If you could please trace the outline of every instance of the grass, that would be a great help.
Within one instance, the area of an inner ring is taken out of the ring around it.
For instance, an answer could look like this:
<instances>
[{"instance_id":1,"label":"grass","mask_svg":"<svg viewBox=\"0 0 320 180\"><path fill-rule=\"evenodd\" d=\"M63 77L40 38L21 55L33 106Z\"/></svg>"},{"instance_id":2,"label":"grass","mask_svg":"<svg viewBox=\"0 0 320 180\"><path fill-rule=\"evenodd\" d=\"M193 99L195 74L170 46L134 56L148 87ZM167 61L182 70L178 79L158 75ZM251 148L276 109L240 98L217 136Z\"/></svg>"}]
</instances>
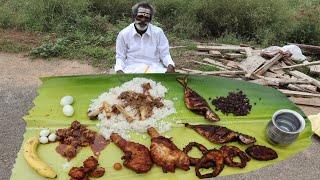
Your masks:
<instances>
[{"instance_id":1,"label":"grass","mask_svg":"<svg viewBox=\"0 0 320 180\"><path fill-rule=\"evenodd\" d=\"M217 67L205 65L199 65L198 70L203 71L219 71L221 70L217 68Z\"/></svg>"},{"instance_id":2,"label":"grass","mask_svg":"<svg viewBox=\"0 0 320 180\"><path fill-rule=\"evenodd\" d=\"M0 51L3 52L15 53L26 52L30 51L32 48L32 47L26 44L13 41L6 39L0 39Z\"/></svg>"}]
</instances>

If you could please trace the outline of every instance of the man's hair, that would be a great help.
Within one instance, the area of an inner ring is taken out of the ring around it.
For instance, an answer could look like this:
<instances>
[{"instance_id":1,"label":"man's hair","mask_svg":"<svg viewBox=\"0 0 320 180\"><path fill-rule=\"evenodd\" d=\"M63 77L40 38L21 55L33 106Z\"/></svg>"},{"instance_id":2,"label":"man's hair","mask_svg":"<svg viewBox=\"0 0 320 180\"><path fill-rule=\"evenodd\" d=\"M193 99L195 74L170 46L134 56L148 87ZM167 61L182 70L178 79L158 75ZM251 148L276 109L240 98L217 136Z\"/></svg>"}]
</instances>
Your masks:
<instances>
[{"instance_id":1,"label":"man's hair","mask_svg":"<svg viewBox=\"0 0 320 180\"><path fill-rule=\"evenodd\" d=\"M135 19L138 13L138 8L141 7L148 9L150 9L151 14L150 18L152 19L154 15L155 11L154 7L150 4L146 2L140 2L136 4L132 7L132 18Z\"/></svg>"}]
</instances>

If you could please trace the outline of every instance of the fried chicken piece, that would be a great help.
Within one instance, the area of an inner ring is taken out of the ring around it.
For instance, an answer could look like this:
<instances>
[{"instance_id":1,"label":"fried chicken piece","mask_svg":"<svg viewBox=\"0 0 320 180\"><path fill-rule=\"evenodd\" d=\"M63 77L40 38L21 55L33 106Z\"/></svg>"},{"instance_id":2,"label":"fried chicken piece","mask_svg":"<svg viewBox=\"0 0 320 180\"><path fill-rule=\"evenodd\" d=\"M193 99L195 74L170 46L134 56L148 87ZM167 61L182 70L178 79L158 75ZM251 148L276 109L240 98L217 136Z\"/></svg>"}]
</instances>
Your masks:
<instances>
[{"instance_id":1,"label":"fried chicken piece","mask_svg":"<svg viewBox=\"0 0 320 180\"><path fill-rule=\"evenodd\" d=\"M189 110L190 110L205 117L205 118L214 122L219 121L220 119L218 115L211 109L209 105L203 97L202 97L196 92L191 89L187 86L187 77L177 79L177 80L184 88L184 98L185 104Z\"/></svg>"},{"instance_id":2,"label":"fried chicken piece","mask_svg":"<svg viewBox=\"0 0 320 180\"><path fill-rule=\"evenodd\" d=\"M152 128L148 128L148 133L151 137L151 147L150 145L151 156L154 163L162 167L163 172L167 173L168 172L175 172L175 167L185 170L189 170L190 161L189 160L188 156L175 145L171 140L160 135L155 129L151 127Z\"/></svg>"},{"instance_id":3,"label":"fried chicken piece","mask_svg":"<svg viewBox=\"0 0 320 180\"><path fill-rule=\"evenodd\" d=\"M232 146L227 146L225 145L220 148L220 149L222 152L224 159L224 163L229 166L231 167L235 167L244 168L246 165L251 159L245 152L241 151L238 147ZM234 156L235 157L238 156L240 158L241 162L237 162L233 161Z\"/></svg>"},{"instance_id":4,"label":"fried chicken piece","mask_svg":"<svg viewBox=\"0 0 320 180\"><path fill-rule=\"evenodd\" d=\"M124 158L124 166L138 173L144 173L148 172L151 168L153 164L151 158L150 152L148 148L141 144L128 141L124 139L119 135L115 133L112 133L110 137L111 139L125 154L122 158L123 160Z\"/></svg>"},{"instance_id":5,"label":"fried chicken piece","mask_svg":"<svg viewBox=\"0 0 320 180\"><path fill-rule=\"evenodd\" d=\"M72 177L70 178L77 179L84 179L86 177L86 173L85 173L83 168L81 167L72 167L69 172L68 175Z\"/></svg>"},{"instance_id":6,"label":"fried chicken piece","mask_svg":"<svg viewBox=\"0 0 320 180\"><path fill-rule=\"evenodd\" d=\"M105 173L105 169L102 167L97 167L97 168L90 172L89 175L92 177L97 178L102 177Z\"/></svg>"},{"instance_id":7,"label":"fried chicken piece","mask_svg":"<svg viewBox=\"0 0 320 180\"><path fill-rule=\"evenodd\" d=\"M253 145L245 150L248 155L257 160L264 161L272 160L278 158L277 152L272 149L264 146L258 145Z\"/></svg>"},{"instance_id":8,"label":"fried chicken piece","mask_svg":"<svg viewBox=\"0 0 320 180\"><path fill-rule=\"evenodd\" d=\"M86 159L83 163L83 166L89 170L89 171L93 171L99 164L98 165L98 161L95 157L91 156L90 157Z\"/></svg>"},{"instance_id":9,"label":"fried chicken piece","mask_svg":"<svg viewBox=\"0 0 320 180\"><path fill-rule=\"evenodd\" d=\"M213 149L208 151L202 156L202 157L196 165L195 169L197 177L201 178L199 179L215 177L219 175L224 168L224 160L222 152L219 150ZM211 162L215 164L212 166L211 167L213 168L213 172L205 174L202 175L199 170L201 169L203 165L208 163Z\"/></svg>"},{"instance_id":10,"label":"fried chicken piece","mask_svg":"<svg viewBox=\"0 0 320 180\"><path fill-rule=\"evenodd\" d=\"M191 125L187 123L185 123L185 127L191 128L201 135L207 139L211 142L219 144L222 144L230 142L238 141L244 144L251 144L257 141L256 140L254 137L253 137L243 134L233 131L225 127L216 125Z\"/></svg>"}]
</instances>

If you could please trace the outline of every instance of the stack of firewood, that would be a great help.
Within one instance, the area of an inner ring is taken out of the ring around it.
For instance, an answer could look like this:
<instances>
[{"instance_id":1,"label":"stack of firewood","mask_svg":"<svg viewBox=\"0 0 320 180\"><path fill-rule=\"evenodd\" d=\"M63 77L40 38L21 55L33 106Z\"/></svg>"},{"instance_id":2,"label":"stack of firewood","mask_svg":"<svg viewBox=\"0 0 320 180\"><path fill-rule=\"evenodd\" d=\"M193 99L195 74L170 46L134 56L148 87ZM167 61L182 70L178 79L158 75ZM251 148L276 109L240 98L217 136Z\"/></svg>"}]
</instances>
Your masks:
<instances>
[{"instance_id":1,"label":"stack of firewood","mask_svg":"<svg viewBox=\"0 0 320 180\"><path fill-rule=\"evenodd\" d=\"M260 49L255 49L246 45L241 45L237 46L233 45L207 45L199 44L197 47L198 51L196 54L204 57L202 61L192 61L195 63L209 66L213 66L219 69L219 71L202 71L184 68L177 69L177 72L191 74L212 75L226 77L246 81L276 88L283 93L290 97L291 100L297 104L320 107L320 101L313 98L320 98L320 81L311 76L320 76L320 61L307 62L309 61L297 63L291 60L291 54L280 51L271 55L265 53ZM320 47L316 46L305 45L297 44L303 51L305 55L320 55ZM299 70L302 68L307 72L311 72L307 74Z\"/></svg>"}]
</instances>

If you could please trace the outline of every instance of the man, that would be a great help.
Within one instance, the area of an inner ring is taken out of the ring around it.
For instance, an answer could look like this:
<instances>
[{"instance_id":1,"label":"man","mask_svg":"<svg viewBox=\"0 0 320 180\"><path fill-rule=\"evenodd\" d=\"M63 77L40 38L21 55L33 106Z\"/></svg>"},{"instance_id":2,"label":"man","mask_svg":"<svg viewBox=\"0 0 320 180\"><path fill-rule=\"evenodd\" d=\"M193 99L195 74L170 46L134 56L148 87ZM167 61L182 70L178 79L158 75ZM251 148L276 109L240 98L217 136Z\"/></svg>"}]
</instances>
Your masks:
<instances>
[{"instance_id":1,"label":"man","mask_svg":"<svg viewBox=\"0 0 320 180\"><path fill-rule=\"evenodd\" d=\"M153 17L154 13L154 8L149 4L145 2L136 4L132 7L132 11L133 23L128 26L119 33L117 38L116 45L116 64L114 68L117 73L154 73L175 72L174 63L171 57L169 50L169 44L167 39L162 29L153 25L150 23Z\"/></svg>"}]
</instances>

